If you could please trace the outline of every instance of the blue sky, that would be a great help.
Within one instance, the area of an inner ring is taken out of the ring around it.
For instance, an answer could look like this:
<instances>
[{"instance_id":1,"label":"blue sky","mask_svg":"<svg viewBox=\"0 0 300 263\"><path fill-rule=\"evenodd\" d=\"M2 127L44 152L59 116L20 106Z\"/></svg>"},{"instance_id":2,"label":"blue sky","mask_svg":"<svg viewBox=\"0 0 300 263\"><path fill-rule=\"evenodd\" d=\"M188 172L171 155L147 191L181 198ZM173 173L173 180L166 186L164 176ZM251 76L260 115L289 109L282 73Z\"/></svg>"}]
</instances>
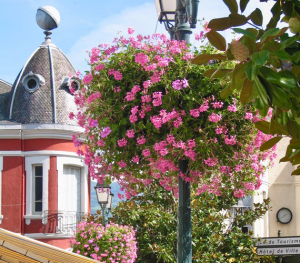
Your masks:
<instances>
[{"instance_id":1,"label":"blue sky","mask_svg":"<svg viewBox=\"0 0 300 263\"><path fill-rule=\"evenodd\" d=\"M53 30L52 38L52 42L58 46L69 58L75 67L82 72L89 69L86 61L88 57L86 51L102 43L110 43L120 30L122 35L127 35L127 28L132 27L136 33L147 35L154 33L157 25L157 15L154 0L0 0L0 78L8 82L13 83L17 75L29 57L44 40L43 30L37 25L35 19L37 8L47 5L51 5L59 11L61 19L59 27ZM226 16L230 13L222 0L200 0L198 16L198 19L205 18L206 21L219 17ZM269 3L260 3L259 0L251 0L245 12L246 16L257 7L260 7L265 16L269 19L271 15L270 8L273 4L273 0ZM156 32L166 33L163 25L158 24ZM223 34L227 39L231 39L231 33L227 31ZM200 25L193 31L198 33L202 29ZM193 34L191 37L191 43L195 42Z\"/></svg>"}]
</instances>

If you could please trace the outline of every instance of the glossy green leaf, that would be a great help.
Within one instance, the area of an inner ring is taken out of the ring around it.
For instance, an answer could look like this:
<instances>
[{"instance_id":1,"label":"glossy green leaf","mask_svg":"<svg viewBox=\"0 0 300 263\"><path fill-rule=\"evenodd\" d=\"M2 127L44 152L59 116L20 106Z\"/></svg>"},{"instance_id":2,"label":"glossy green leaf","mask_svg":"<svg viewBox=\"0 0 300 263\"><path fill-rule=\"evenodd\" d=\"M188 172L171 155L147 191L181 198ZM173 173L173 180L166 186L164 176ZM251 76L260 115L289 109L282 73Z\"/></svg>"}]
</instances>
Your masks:
<instances>
[{"instance_id":1,"label":"glossy green leaf","mask_svg":"<svg viewBox=\"0 0 300 263\"><path fill-rule=\"evenodd\" d=\"M225 51L226 49L226 41L224 37L222 35L217 32L213 30L210 30L206 35L210 43L216 48L221 51Z\"/></svg>"},{"instance_id":2,"label":"glossy green leaf","mask_svg":"<svg viewBox=\"0 0 300 263\"><path fill-rule=\"evenodd\" d=\"M270 54L273 58L273 56L281 60L283 60L287 61L291 60L291 56L285 51L283 50L279 50L275 52L271 52Z\"/></svg>"},{"instance_id":3,"label":"glossy green leaf","mask_svg":"<svg viewBox=\"0 0 300 263\"><path fill-rule=\"evenodd\" d=\"M243 13L246 8L248 3L249 3L250 0L240 0L240 9L242 13Z\"/></svg>"},{"instance_id":4,"label":"glossy green leaf","mask_svg":"<svg viewBox=\"0 0 300 263\"><path fill-rule=\"evenodd\" d=\"M268 30L262 35L261 40L262 42L265 41L268 36L275 36L280 33L280 29L276 28L272 28Z\"/></svg>"},{"instance_id":5,"label":"glossy green leaf","mask_svg":"<svg viewBox=\"0 0 300 263\"><path fill-rule=\"evenodd\" d=\"M274 137L262 144L260 148L260 151L264 151L269 149L271 148L279 142L282 138L281 136L277 136L279 137Z\"/></svg>"},{"instance_id":6,"label":"glossy green leaf","mask_svg":"<svg viewBox=\"0 0 300 263\"><path fill-rule=\"evenodd\" d=\"M250 61L247 66L246 71L245 71L247 76L249 80L253 81L256 76L257 76L259 71L259 66L258 68L257 64L252 61Z\"/></svg>"},{"instance_id":7,"label":"glossy green leaf","mask_svg":"<svg viewBox=\"0 0 300 263\"><path fill-rule=\"evenodd\" d=\"M233 31L237 33L239 33L252 38L255 40L256 40L256 35L250 31L239 28L232 28Z\"/></svg>"},{"instance_id":8,"label":"glossy green leaf","mask_svg":"<svg viewBox=\"0 0 300 263\"><path fill-rule=\"evenodd\" d=\"M286 30L287 32L288 27L285 27L281 28L278 34L270 36L267 37L265 42L267 42L272 39L278 38L284 34L285 34Z\"/></svg>"},{"instance_id":9,"label":"glossy green leaf","mask_svg":"<svg viewBox=\"0 0 300 263\"><path fill-rule=\"evenodd\" d=\"M227 98L232 94L233 90L231 87L231 85L228 85L227 87L222 90L221 89L220 95L222 99L226 99Z\"/></svg>"},{"instance_id":10,"label":"glossy green leaf","mask_svg":"<svg viewBox=\"0 0 300 263\"><path fill-rule=\"evenodd\" d=\"M263 117L266 117L269 109L269 106L265 104L262 103L263 105L262 109L260 109L258 110L260 115ZM260 98L257 99L262 100Z\"/></svg>"},{"instance_id":11,"label":"glossy green leaf","mask_svg":"<svg viewBox=\"0 0 300 263\"><path fill-rule=\"evenodd\" d=\"M279 85L283 87L284 88L288 89L292 89L292 88L296 87L297 80L293 73L289 72L291 71L284 70L286 71L282 71L278 72L279 78Z\"/></svg>"},{"instance_id":12,"label":"glossy green leaf","mask_svg":"<svg viewBox=\"0 0 300 263\"><path fill-rule=\"evenodd\" d=\"M279 75L275 71L268 67L264 66L259 69L259 73L263 76L264 80L265 78L268 82L273 83L279 83L280 79Z\"/></svg>"},{"instance_id":13,"label":"glossy green leaf","mask_svg":"<svg viewBox=\"0 0 300 263\"><path fill-rule=\"evenodd\" d=\"M261 26L263 22L263 16L261 10L258 8L257 8L249 15L251 16L249 16L253 23L259 26Z\"/></svg>"},{"instance_id":14,"label":"glossy green leaf","mask_svg":"<svg viewBox=\"0 0 300 263\"><path fill-rule=\"evenodd\" d=\"M270 130L269 129L270 123L266 121L259 121L255 123L255 127L262 132L266 134L270 134Z\"/></svg>"},{"instance_id":15,"label":"glossy green leaf","mask_svg":"<svg viewBox=\"0 0 300 263\"><path fill-rule=\"evenodd\" d=\"M286 1L282 3L282 9L285 15L290 16L292 15L294 9L293 8L293 3L290 1Z\"/></svg>"},{"instance_id":16,"label":"glossy green leaf","mask_svg":"<svg viewBox=\"0 0 300 263\"><path fill-rule=\"evenodd\" d=\"M298 36L296 35L294 35L294 36L287 39L281 42L279 46L279 49L285 49L296 42L298 40Z\"/></svg>"},{"instance_id":17,"label":"glossy green leaf","mask_svg":"<svg viewBox=\"0 0 300 263\"><path fill-rule=\"evenodd\" d=\"M282 111L280 114L278 121L280 125L285 126L287 123L289 119L288 118L287 112L286 111Z\"/></svg>"},{"instance_id":18,"label":"glossy green leaf","mask_svg":"<svg viewBox=\"0 0 300 263\"><path fill-rule=\"evenodd\" d=\"M281 109L286 110L290 109L292 105L289 103L289 99L285 91L275 84L272 84L269 88L268 90L271 96L271 99L273 106L277 106Z\"/></svg>"},{"instance_id":19,"label":"glossy green leaf","mask_svg":"<svg viewBox=\"0 0 300 263\"><path fill-rule=\"evenodd\" d=\"M253 81L258 94L259 99L260 98L264 105L268 105L268 98L265 88L262 84L258 77L255 77Z\"/></svg>"},{"instance_id":20,"label":"glossy green leaf","mask_svg":"<svg viewBox=\"0 0 300 263\"><path fill-rule=\"evenodd\" d=\"M208 63L211 60L225 60L226 58L227 57L221 54L201 54L199 55L192 60L193 65L194 64L198 64L197 65Z\"/></svg>"},{"instance_id":21,"label":"glossy green leaf","mask_svg":"<svg viewBox=\"0 0 300 263\"><path fill-rule=\"evenodd\" d=\"M221 67L215 71L210 77L210 80L221 78L222 78L229 74L232 70L230 69L222 69Z\"/></svg>"},{"instance_id":22,"label":"glossy green leaf","mask_svg":"<svg viewBox=\"0 0 300 263\"><path fill-rule=\"evenodd\" d=\"M293 175L300 175L300 168L295 170L290 174Z\"/></svg>"},{"instance_id":23,"label":"glossy green leaf","mask_svg":"<svg viewBox=\"0 0 300 263\"><path fill-rule=\"evenodd\" d=\"M300 51L297 51L297 52L293 54L292 59L295 63L298 63L300 60Z\"/></svg>"},{"instance_id":24,"label":"glossy green leaf","mask_svg":"<svg viewBox=\"0 0 300 263\"><path fill-rule=\"evenodd\" d=\"M211 29L211 30L220 31L227 29L231 27L230 22L230 18L228 17L224 17L222 18L214 19L210 20L210 21L207 27Z\"/></svg>"},{"instance_id":25,"label":"glossy green leaf","mask_svg":"<svg viewBox=\"0 0 300 263\"><path fill-rule=\"evenodd\" d=\"M231 13L237 13L238 11L238 6L236 0L223 0L223 1L227 6L229 9Z\"/></svg>"},{"instance_id":26,"label":"glossy green leaf","mask_svg":"<svg viewBox=\"0 0 300 263\"><path fill-rule=\"evenodd\" d=\"M296 139L291 139L290 144L289 144L292 149L300 149L300 140Z\"/></svg>"},{"instance_id":27,"label":"glossy green leaf","mask_svg":"<svg viewBox=\"0 0 300 263\"><path fill-rule=\"evenodd\" d=\"M252 60L260 67L261 67L268 61L269 57L269 51L265 50L258 52L252 54Z\"/></svg>"}]
</instances>

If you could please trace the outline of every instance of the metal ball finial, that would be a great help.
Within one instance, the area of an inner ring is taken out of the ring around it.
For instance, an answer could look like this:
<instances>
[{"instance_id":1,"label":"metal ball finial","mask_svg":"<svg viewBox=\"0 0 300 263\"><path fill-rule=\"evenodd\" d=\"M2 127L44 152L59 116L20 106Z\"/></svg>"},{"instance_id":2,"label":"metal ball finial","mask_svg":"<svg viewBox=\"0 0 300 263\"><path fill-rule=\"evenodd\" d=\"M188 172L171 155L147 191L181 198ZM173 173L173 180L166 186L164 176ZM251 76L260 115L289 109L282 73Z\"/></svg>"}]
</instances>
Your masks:
<instances>
[{"instance_id":1,"label":"metal ball finial","mask_svg":"<svg viewBox=\"0 0 300 263\"><path fill-rule=\"evenodd\" d=\"M36 21L39 26L43 29L48 31L54 29L58 27L60 20L60 15L58 11L54 7L50 6L45 6L38 8L36 15Z\"/></svg>"}]
</instances>

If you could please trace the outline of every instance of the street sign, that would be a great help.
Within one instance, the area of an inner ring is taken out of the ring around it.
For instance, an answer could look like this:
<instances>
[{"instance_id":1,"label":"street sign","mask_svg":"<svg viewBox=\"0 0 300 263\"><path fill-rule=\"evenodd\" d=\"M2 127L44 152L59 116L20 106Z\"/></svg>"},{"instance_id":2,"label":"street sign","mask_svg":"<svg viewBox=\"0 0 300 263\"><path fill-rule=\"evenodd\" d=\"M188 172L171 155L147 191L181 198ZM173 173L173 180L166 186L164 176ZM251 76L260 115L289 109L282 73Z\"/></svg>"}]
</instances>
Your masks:
<instances>
[{"instance_id":1,"label":"street sign","mask_svg":"<svg viewBox=\"0 0 300 263\"><path fill-rule=\"evenodd\" d=\"M259 256L266 255L273 255L277 256L288 255L296 255L300 254L300 247L278 247L274 248L270 247L271 248L257 248L257 253Z\"/></svg>"},{"instance_id":2,"label":"street sign","mask_svg":"<svg viewBox=\"0 0 300 263\"><path fill-rule=\"evenodd\" d=\"M298 237L282 237L264 238L260 238L259 240L255 240L255 246L259 247L278 246L288 246L299 245L300 247L300 236Z\"/></svg>"},{"instance_id":3,"label":"street sign","mask_svg":"<svg viewBox=\"0 0 300 263\"><path fill-rule=\"evenodd\" d=\"M292 237L279 237L265 238L261 238L254 240L254 243L257 248L257 253L259 256L266 255L284 256L285 255L300 255L300 236L296 236Z\"/></svg>"}]
</instances>

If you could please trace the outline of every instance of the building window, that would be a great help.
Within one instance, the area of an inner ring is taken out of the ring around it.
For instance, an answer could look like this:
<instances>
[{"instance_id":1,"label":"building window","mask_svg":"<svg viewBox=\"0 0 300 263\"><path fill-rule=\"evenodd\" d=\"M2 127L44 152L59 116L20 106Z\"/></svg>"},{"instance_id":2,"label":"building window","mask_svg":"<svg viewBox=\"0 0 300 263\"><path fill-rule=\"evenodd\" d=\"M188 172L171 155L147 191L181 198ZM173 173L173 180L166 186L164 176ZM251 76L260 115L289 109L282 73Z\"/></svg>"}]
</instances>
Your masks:
<instances>
[{"instance_id":1,"label":"building window","mask_svg":"<svg viewBox=\"0 0 300 263\"><path fill-rule=\"evenodd\" d=\"M39 87L40 86L45 84L45 80L44 77L38 74L32 73L34 72L29 72L28 74L23 77L22 82L26 90L30 93L32 93L38 89Z\"/></svg>"},{"instance_id":2,"label":"building window","mask_svg":"<svg viewBox=\"0 0 300 263\"><path fill-rule=\"evenodd\" d=\"M33 199L34 205L33 203L34 213L40 213L42 212L43 200L43 168L41 165L37 165L33 167L33 177L34 175L33 182L33 195L34 195Z\"/></svg>"}]
</instances>

